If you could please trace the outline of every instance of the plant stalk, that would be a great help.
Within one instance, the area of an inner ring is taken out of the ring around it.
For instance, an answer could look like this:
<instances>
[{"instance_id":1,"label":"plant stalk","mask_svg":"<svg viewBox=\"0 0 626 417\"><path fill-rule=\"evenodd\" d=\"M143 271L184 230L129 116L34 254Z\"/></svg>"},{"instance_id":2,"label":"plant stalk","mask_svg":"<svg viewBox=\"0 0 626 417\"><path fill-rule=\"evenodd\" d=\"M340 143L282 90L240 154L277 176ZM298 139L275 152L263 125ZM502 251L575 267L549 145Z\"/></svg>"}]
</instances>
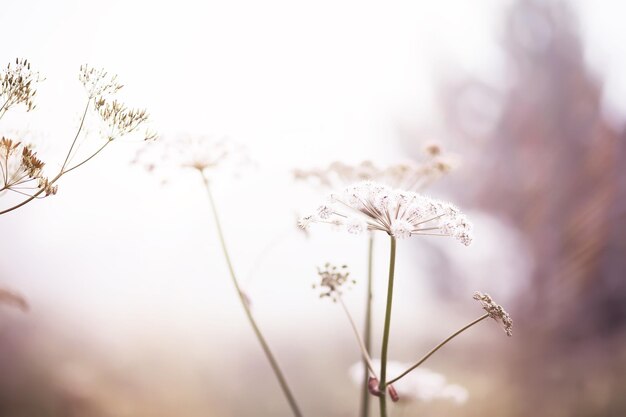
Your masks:
<instances>
[{"instance_id":1,"label":"plant stalk","mask_svg":"<svg viewBox=\"0 0 626 417\"><path fill-rule=\"evenodd\" d=\"M390 248L389 274L388 283L386 307L381 355L381 366L379 388L381 394L379 398L380 412L380 417L387 417L386 402L386 388L387 384L386 380L387 360L388 347L391 319L395 267L396 247L396 237L390 236L391 243Z\"/></svg>"},{"instance_id":2,"label":"plant stalk","mask_svg":"<svg viewBox=\"0 0 626 417\"><path fill-rule=\"evenodd\" d=\"M364 326L363 335L363 343L366 351L370 353L371 345L371 331L372 309L372 277L373 273L372 269L373 263L373 248L374 238L373 233L370 232L368 244L368 259L366 301ZM370 395L368 387L369 379L367 358L363 358L364 375L361 392L360 417L369 417L370 401Z\"/></svg>"},{"instance_id":3,"label":"plant stalk","mask_svg":"<svg viewBox=\"0 0 626 417\"><path fill-rule=\"evenodd\" d=\"M302 417L300 410L284 376L269 346L261 332L252 314L247 298L241 289L232 264L226 244L217 209L211 190L209 182L203 171L199 170L206 188L210 203L220 242L233 284L249 322L273 370L281 388L292 410L295 417Z\"/></svg>"},{"instance_id":4,"label":"plant stalk","mask_svg":"<svg viewBox=\"0 0 626 417\"><path fill-rule=\"evenodd\" d=\"M446 344L458 335L481 321L485 319L490 316L487 314L482 315L482 316L471 322L454 333L440 343L432 349L417 362L401 374L386 383L389 385L397 381L406 375L419 366L424 362L431 356Z\"/></svg>"}]
</instances>

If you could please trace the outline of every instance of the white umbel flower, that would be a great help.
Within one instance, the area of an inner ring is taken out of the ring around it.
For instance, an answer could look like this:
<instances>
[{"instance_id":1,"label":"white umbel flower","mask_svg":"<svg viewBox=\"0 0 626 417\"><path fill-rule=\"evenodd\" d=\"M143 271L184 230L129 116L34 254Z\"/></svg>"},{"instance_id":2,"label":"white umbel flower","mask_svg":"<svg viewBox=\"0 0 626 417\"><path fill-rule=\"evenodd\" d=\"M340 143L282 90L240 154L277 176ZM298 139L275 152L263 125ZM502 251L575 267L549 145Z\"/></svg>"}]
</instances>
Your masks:
<instances>
[{"instance_id":1,"label":"white umbel flower","mask_svg":"<svg viewBox=\"0 0 626 417\"><path fill-rule=\"evenodd\" d=\"M471 225L465 216L453 205L418 194L414 192L394 189L379 183L365 181L348 187L340 193L331 195L329 202L319 207L316 215L307 216L301 221L301 225L307 227L311 223L327 223L338 225L351 233L359 233L366 230L376 231L383 231L396 238L402 239L417 235L452 236L465 245L471 244Z\"/></svg>"}]
</instances>

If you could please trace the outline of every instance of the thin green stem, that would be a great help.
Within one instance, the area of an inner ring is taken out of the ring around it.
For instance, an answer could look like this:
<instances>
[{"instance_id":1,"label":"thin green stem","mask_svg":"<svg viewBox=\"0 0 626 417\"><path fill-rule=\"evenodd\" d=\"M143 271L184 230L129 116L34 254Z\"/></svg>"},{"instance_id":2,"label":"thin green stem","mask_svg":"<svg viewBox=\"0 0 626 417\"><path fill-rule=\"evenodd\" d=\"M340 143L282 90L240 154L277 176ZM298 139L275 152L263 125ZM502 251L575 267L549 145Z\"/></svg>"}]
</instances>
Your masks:
<instances>
[{"instance_id":1,"label":"thin green stem","mask_svg":"<svg viewBox=\"0 0 626 417\"><path fill-rule=\"evenodd\" d=\"M199 170L203 180L209 199L212 211L223 253L230 273L231 279L246 315L261 346L274 372L292 410L293 414L297 417L302 417L300 410L284 376L269 346L261 332L253 316L247 299L244 293L241 289L237 278L234 269L226 244L217 209L208 179L202 170Z\"/></svg>"},{"instance_id":2,"label":"thin green stem","mask_svg":"<svg viewBox=\"0 0 626 417\"><path fill-rule=\"evenodd\" d=\"M63 171L68 163L75 145L83 128L89 106L91 102L91 96L85 106L84 111L82 115L79 127L72 142L65 159L63 164L60 171Z\"/></svg>"},{"instance_id":3,"label":"thin green stem","mask_svg":"<svg viewBox=\"0 0 626 417\"><path fill-rule=\"evenodd\" d=\"M364 323L363 338L364 346L366 351L370 353L371 345L371 329L372 307L372 280L373 252L374 234L370 233L368 244L368 263L365 317ZM362 384L361 394L360 417L369 417L370 401L370 395L368 385L369 381L368 368L368 364L365 358L363 359L364 376Z\"/></svg>"},{"instance_id":4,"label":"thin green stem","mask_svg":"<svg viewBox=\"0 0 626 417\"><path fill-rule=\"evenodd\" d=\"M485 314L463 327L445 339L432 349L417 362L401 374L398 376L387 382L387 385L391 384L397 381L406 375L419 366L424 362L431 356L446 344L454 338L463 332L481 321L485 319L490 316L487 314Z\"/></svg>"},{"instance_id":5,"label":"thin green stem","mask_svg":"<svg viewBox=\"0 0 626 417\"><path fill-rule=\"evenodd\" d=\"M389 273L387 294L386 309L384 325L383 338L381 352L381 366L379 386L380 394L379 400L381 417L387 417L386 402L386 388L387 384L386 380L387 360L388 347L391 319L395 267L396 247L396 239L392 236L390 236L391 243L390 250Z\"/></svg>"}]
</instances>

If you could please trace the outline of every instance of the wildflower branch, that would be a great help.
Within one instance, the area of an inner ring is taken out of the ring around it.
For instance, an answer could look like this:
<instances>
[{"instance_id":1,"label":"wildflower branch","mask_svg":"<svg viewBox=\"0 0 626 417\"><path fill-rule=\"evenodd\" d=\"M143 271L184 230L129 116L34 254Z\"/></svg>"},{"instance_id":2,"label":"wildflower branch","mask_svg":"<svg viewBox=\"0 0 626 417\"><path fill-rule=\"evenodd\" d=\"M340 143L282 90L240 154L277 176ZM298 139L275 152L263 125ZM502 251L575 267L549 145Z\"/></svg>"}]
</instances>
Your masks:
<instances>
[{"instance_id":1,"label":"wildflower branch","mask_svg":"<svg viewBox=\"0 0 626 417\"><path fill-rule=\"evenodd\" d=\"M391 320L395 266L396 248L396 239L394 236L390 236L390 251L389 272L387 296L386 309L384 325L383 338L381 352L381 365L379 387L380 394L379 398L380 412L380 417L387 417L386 402L386 395L385 390L387 386L386 376L387 366L387 358L389 337Z\"/></svg>"},{"instance_id":2,"label":"wildflower branch","mask_svg":"<svg viewBox=\"0 0 626 417\"><path fill-rule=\"evenodd\" d=\"M366 303L364 329L363 334L365 352L369 352L371 348L372 295L372 278L373 248L374 238L372 233L370 233L368 245L368 262ZM363 363L364 369L364 377L362 387L360 413L361 417L369 417L369 412L370 398L368 385L369 379L367 372L368 366L370 365L364 357Z\"/></svg>"},{"instance_id":3,"label":"wildflower branch","mask_svg":"<svg viewBox=\"0 0 626 417\"><path fill-rule=\"evenodd\" d=\"M87 66L80 66L79 79L88 92L88 98L77 130L68 150L64 161L56 176L51 179L43 176L42 170L44 163L35 157L35 153L27 146L22 146L21 158L13 169L9 173L9 156L13 161L17 158L16 151L21 144L3 137L0 143L2 154L0 162L4 184L0 191L10 190L28 197L11 207L0 211L0 215L16 210L37 198L42 198L56 193L58 187L56 183L61 177L88 162L98 154L116 138L135 132L140 125L147 121L149 115L145 110L131 109L114 100L110 102L109 97L122 88L115 75L111 76L103 70L96 70ZM29 111L35 107L32 100L36 92L33 88L34 83L40 81L39 75L30 71L30 64L25 60L17 60L14 70L10 64L5 71L0 74L0 96L5 96L6 100L0 109L0 119L13 104L24 103ZM104 144L80 162L68 168L68 164L78 151L77 144L83 130L91 103L103 122L109 126L111 133L107 136ZM20 191L18 186L37 179L37 191L31 194ZM146 140L153 139L156 135L146 132Z\"/></svg>"},{"instance_id":4,"label":"wildflower branch","mask_svg":"<svg viewBox=\"0 0 626 417\"><path fill-rule=\"evenodd\" d=\"M262 334L254 318L250 309L249 303L244 293L241 289L234 270L226 244L215 202L211 190L210 184L207 177L202 169L197 169L201 176L207 192L212 211L223 253L230 273L231 279L246 315L261 346L273 370L293 412L296 417L302 417L300 410L284 376L268 344Z\"/></svg>"},{"instance_id":5,"label":"wildflower branch","mask_svg":"<svg viewBox=\"0 0 626 417\"><path fill-rule=\"evenodd\" d=\"M429 358L436 352L446 344L460 334L471 327L485 319L489 317L489 314L486 313L475 320L471 322L454 333L445 339L432 349L418 361L413 365L401 374L387 382L387 385L391 384L399 380L406 375L419 366Z\"/></svg>"}]
</instances>

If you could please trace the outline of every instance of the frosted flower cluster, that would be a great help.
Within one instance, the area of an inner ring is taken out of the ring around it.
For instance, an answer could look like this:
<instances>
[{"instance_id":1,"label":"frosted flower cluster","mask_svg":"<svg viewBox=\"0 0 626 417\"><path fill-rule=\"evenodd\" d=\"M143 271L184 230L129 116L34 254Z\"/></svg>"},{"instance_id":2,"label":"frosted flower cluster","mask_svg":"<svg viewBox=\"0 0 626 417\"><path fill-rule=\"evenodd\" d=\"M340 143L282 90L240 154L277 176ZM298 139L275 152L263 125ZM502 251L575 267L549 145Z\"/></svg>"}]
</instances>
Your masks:
<instances>
[{"instance_id":1,"label":"frosted flower cluster","mask_svg":"<svg viewBox=\"0 0 626 417\"><path fill-rule=\"evenodd\" d=\"M417 235L452 236L465 245L471 244L471 224L457 208L451 204L409 191L394 189L379 183L366 181L348 187L341 193L331 195L326 203L318 207L316 213L300 219L299 226L305 230L312 223L328 223L354 234L358 234L368 231L383 231L396 238L402 239Z\"/></svg>"},{"instance_id":2,"label":"frosted flower cluster","mask_svg":"<svg viewBox=\"0 0 626 417\"><path fill-rule=\"evenodd\" d=\"M427 368L419 367L401 379L393 383L393 385L401 401L419 401L428 402L439 399L451 401L457 404L463 404L468 400L469 396L468 390L458 384L449 384L445 376ZM363 365L360 361L351 366L349 370L350 376L355 384L361 384L363 380ZM387 367L388 373L393 376L402 373L410 365L388 360ZM380 367L380 361L376 359L372 361L375 367Z\"/></svg>"}]
</instances>

